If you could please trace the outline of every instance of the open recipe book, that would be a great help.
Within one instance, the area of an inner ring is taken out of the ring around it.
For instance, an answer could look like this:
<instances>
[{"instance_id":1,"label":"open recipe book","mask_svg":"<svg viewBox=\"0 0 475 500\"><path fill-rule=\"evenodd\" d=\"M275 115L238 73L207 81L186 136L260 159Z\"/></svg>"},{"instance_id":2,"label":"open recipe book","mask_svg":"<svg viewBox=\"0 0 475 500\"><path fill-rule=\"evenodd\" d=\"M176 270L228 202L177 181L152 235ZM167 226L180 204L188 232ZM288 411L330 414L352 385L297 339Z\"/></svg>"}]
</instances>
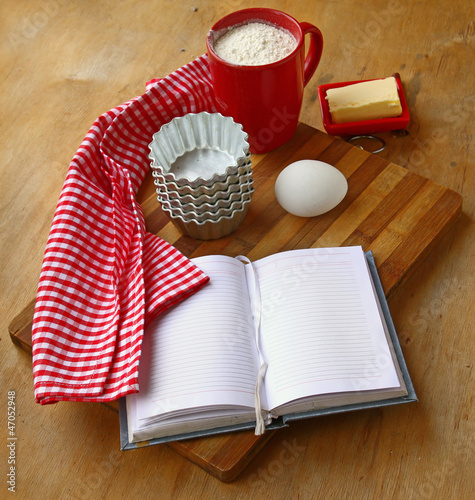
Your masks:
<instances>
[{"instance_id":1,"label":"open recipe book","mask_svg":"<svg viewBox=\"0 0 475 500\"><path fill-rule=\"evenodd\" d=\"M210 278L210 283L195 294L157 318L145 331L139 370L139 393L130 395L120 401L122 449L193 437L256 427L256 433L285 426L292 420L366 407L381 406L417 400L405 364L372 256L364 253L361 247L297 250L279 253L251 263L243 257L209 256L192 259Z\"/></svg>"}]
</instances>

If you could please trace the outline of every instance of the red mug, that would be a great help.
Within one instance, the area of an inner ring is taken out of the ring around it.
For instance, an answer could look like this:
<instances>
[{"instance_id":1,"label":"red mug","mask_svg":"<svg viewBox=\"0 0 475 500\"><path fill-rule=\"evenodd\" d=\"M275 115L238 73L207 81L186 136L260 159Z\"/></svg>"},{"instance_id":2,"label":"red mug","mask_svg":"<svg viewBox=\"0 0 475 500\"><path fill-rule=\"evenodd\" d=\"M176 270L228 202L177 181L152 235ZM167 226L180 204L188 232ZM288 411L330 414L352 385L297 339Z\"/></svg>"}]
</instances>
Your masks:
<instances>
[{"instance_id":1,"label":"red mug","mask_svg":"<svg viewBox=\"0 0 475 500\"><path fill-rule=\"evenodd\" d=\"M291 16L278 10L263 8L250 8L231 13L220 20L212 27L207 36L207 50L212 82L218 109L224 116L230 116L238 123L242 124L244 130L249 136L250 151L254 153L263 153L271 151L288 141L293 135L297 126L301 108L304 88L313 75L320 61L323 48L323 38L319 29L308 23L299 23ZM239 26L250 22L263 22L288 31L293 35L297 43L296 48L284 58L273 63L257 66L239 65L227 62L216 54L214 46L218 39L232 27ZM308 33L311 38L307 55L305 58L305 37Z\"/></svg>"}]
</instances>

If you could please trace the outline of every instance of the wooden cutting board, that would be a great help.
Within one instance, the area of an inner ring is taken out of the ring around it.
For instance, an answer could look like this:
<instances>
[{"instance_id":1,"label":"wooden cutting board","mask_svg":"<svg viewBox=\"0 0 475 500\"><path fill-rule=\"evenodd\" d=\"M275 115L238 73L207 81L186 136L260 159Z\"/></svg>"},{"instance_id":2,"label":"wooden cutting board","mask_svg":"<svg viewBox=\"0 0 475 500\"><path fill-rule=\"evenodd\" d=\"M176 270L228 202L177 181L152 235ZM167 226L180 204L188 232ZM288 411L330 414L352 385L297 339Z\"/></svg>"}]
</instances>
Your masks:
<instances>
[{"instance_id":1,"label":"wooden cutting board","mask_svg":"<svg viewBox=\"0 0 475 500\"><path fill-rule=\"evenodd\" d=\"M155 189L151 176L147 177L138 196L146 218L147 229L163 238L190 258L208 254L245 255L255 260L276 252L300 248L361 245L365 251L372 249L386 295L390 295L426 256L453 224L461 212L462 200L460 195L438 184L338 139L330 136L301 123L292 140L280 148L266 155L253 156L254 195L245 221L232 235L218 240L204 242L183 236L162 212L155 196ZM335 165L348 178L349 190L341 205L325 215L313 218L299 218L286 213L277 203L274 194L274 183L281 170L290 163L303 159L317 159ZM195 439L169 444L174 449L222 481L233 481L276 431L256 438L251 430L219 436ZM13 342L31 354L31 329L34 305L33 301L10 323L9 330Z\"/></svg>"}]
</instances>

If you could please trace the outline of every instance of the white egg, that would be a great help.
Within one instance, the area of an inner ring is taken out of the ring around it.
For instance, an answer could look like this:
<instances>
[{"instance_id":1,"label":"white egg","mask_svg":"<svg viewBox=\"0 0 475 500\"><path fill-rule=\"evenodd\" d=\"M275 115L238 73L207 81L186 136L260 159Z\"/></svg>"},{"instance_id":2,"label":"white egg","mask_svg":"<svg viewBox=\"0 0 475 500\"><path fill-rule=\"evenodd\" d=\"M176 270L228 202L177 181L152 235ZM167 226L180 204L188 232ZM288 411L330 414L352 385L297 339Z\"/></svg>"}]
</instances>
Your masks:
<instances>
[{"instance_id":1,"label":"white egg","mask_svg":"<svg viewBox=\"0 0 475 500\"><path fill-rule=\"evenodd\" d=\"M344 198L348 189L348 184L346 178L338 169L327 163L315 160L301 160L288 165L279 175L275 184L275 192L278 202L285 210L294 215L304 217L312 217L326 213L338 205Z\"/></svg>"}]
</instances>

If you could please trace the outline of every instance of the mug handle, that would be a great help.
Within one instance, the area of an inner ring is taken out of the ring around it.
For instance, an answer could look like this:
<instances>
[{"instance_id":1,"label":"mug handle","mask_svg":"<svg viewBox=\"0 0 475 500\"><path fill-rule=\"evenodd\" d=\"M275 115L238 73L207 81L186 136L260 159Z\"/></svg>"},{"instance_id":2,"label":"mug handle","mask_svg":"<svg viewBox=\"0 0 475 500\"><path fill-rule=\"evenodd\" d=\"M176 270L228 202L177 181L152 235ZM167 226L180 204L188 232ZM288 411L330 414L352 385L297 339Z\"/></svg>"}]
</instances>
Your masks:
<instances>
[{"instance_id":1,"label":"mug handle","mask_svg":"<svg viewBox=\"0 0 475 500\"><path fill-rule=\"evenodd\" d=\"M304 70L304 87L309 82L315 71L320 61L323 49L323 37L321 31L316 27L309 23L304 22L300 23L304 38L308 33L310 36L310 42L309 47L305 61Z\"/></svg>"}]
</instances>

